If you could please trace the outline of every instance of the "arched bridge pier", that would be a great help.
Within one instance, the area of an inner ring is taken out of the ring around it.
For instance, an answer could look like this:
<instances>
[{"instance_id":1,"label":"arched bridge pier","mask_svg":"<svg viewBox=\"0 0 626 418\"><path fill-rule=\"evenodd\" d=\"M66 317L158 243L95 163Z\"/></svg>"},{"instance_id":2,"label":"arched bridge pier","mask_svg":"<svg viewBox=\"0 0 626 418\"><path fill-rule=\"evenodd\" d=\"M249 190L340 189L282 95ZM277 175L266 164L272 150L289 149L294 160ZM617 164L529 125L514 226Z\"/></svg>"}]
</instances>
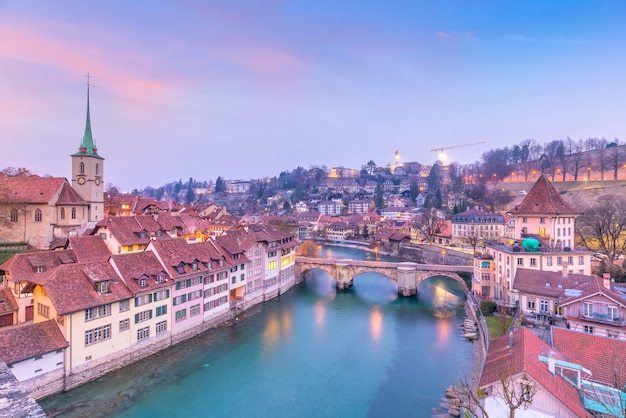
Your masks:
<instances>
[{"instance_id":1,"label":"arched bridge pier","mask_svg":"<svg viewBox=\"0 0 626 418\"><path fill-rule=\"evenodd\" d=\"M422 282L430 277L439 276L448 277L460 283L467 290L466 282L456 273L460 271L472 272L472 266L456 266L421 264L410 262L390 262L368 261L348 259L328 259L304 257L298 256L296 260L296 276L303 280L310 269L319 269L328 272L335 281L338 290L348 289L353 286L353 279L361 273L372 272L379 273L389 278L397 285L398 293L404 296L412 296L416 294L417 289Z\"/></svg>"}]
</instances>

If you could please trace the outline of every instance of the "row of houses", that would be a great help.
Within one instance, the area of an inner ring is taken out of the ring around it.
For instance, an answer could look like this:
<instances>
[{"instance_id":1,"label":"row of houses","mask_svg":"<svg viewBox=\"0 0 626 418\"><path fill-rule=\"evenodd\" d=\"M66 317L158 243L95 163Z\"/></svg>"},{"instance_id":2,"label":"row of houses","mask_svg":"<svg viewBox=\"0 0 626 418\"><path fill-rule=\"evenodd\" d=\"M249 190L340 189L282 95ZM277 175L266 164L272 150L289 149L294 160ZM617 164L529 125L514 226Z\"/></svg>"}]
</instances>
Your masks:
<instances>
[{"instance_id":1,"label":"row of houses","mask_svg":"<svg viewBox=\"0 0 626 418\"><path fill-rule=\"evenodd\" d=\"M70 238L66 249L17 254L0 266L0 272L3 285L1 309L3 327L0 333L0 355L16 376L36 398L71 388L205 331L244 310L284 292L295 284L295 253L297 239L264 223L235 228L222 236L192 243L167 236L149 238L144 248L133 246L133 250L113 254L100 234Z\"/></svg>"}]
</instances>

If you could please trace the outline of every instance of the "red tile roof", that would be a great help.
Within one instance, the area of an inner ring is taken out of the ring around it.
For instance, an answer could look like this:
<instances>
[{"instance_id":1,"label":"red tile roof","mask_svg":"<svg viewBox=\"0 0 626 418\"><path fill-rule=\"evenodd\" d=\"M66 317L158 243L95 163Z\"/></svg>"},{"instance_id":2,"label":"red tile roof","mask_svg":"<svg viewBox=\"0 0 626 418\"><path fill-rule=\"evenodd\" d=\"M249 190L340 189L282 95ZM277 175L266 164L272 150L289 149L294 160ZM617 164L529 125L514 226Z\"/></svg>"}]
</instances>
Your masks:
<instances>
[{"instance_id":1,"label":"red tile roof","mask_svg":"<svg viewBox=\"0 0 626 418\"><path fill-rule=\"evenodd\" d=\"M65 315L89 308L111 303L130 298L132 294L108 262L99 262L97 263L75 264L62 265L40 275L36 275L29 280L29 284L24 291L32 291L36 284L43 286L58 314ZM98 293L95 289L95 283L101 281L110 281L110 293Z\"/></svg>"},{"instance_id":2,"label":"red tile roof","mask_svg":"<svg viewBox=\"0 0 626 418\"><path fill-rule=\"evenodd\" d=\"M134 217L108 217L105 221L98 224L98 228L106 227L114 238L123 246L132 245L146 244L150 242L149 233L138 224ZM143 238L138 234L144 232L145 236Z\"/></svg>"},{"instance_id":3,"label":"red tile roof","mask_svg":"<svg viewBox=\"0 0 626 418\"><path fill-rule=\"evenodd\" d=\"M512 210L508 212L513 215L538 215L542 214L549 215L579 215L580 213L564 201L554 187L548 180L545 175L541 175L521 203Z\"/></svg>"},{"instance_id":4,"label":"red tile roof","mask_svg":"<svg viewBox=\"0 0 626 418\"><path fill-rule=\"evenodd\" d=\"M0 288L0 315L5 315L17 311L19 307L10 289L6 288Z\"/></svg>"},{"instance_id":5,"label":"red tile roof","mask_svg":"<svg viewBox=\"0 0 626 418\"><path fill-rule=\"evenodd\" d=\"M83 200L77 192L71 187L66 180L62 185L61 191L58 199L57 200L56 204L61 205L89 206L89 204Z\"/></svg>"},{"instance_id":6,"label":"red tile roof","mask_svg":"<svg viewBox=\"0 0 626 418\"><path fill-rule=\"evenodd\" d=\"M8 177L0 176L0 190L8 192L0 194L0 201L5 202L34 203L57 203L52 201L53 197L60 191L62 185L68 181L64 178L44 177L35 176L23 177Z\"/></svg>"},{"instance_id":7,"label":"red tile roof","mask_svg":"<svg viewBox=\"0 0 626 418\"><path fill-rule=\"evenodd\" d=\"M588 379L612 386L622 387L626 382L626 342L621 340L568 330L564 328L552 327L552 336L553 346L563 354L569 362L578 364L591 371L593 375Z\"/></svg>"},{"instance_id":8,"label":"red tile roof","mask_svg":"<svg viewBox=\"0 0 626 418\"><path fill-rule=\"evenodd\" d=\"M59 251L42 251L16 254L0 266L0 269L9 273L10 280L15 283L23 281L27 281L36 276L44 273L60 265L73 263L77 262L76 256L72 250L61 250ZM37 273L38 269L42 269L42 273Z\"/></svg>"},{"instance_id":9,"label":"red tile roof","mask_svg":"<svg viewBox=\"0 0 626 418\"><path fill-rule=\"evenodd\" d=\"M51 320L43 322L37 323L14 328L0 332L0 357L6 364L12 364L61 349L67 348L69 345L63 336L55 320Z\"/></svg>"},{"instance_id":10,"label":"red tile roof","mask_svg":"<svg viewBox=\"0 0 626 418\"><path fill-rule=\"evenodd\" d=\"M541 390L547 391L553 396L558 399L575 414L580 417L591 416L581 405L576 388L562 377L557 374L551 374L548 369L548 365L541 362L537 356L548 356L552 352L557 360L565 360L561 353L555 350L525 327L513 331L512 346L510 342L510 336L506 335L491 341L483 369L479 386L483 388L499 382L504 376L514 376L525 373L540 385Z\"/></svg>"},{"instance_id":11,"label":"red tile roof","mask_svg":"<svg viewBox=\"0 0 626 418\"><path fill-rule=\"evenodd\" d=\"M108 260L111 254L103 239L98 235L91 235L91 236L69 237L69 247L74 253L78 262L83 263Z\"/></svg>"},{"instance_id":12,"label":"red tile roof","mask_svg":"<svg viewBox=\"0 0 626 418\"><path fill-rule=\"evenodd\" d=\"M602 295L612 300L613 303L623 306L625 306L626 302L622 297L620 293L607 288L603 286L601 278L594 276L589 276L587 280L575 288L580 290L582 294L573 296L563 297L559 304L561 306L565 306L590 297L594 295Z\"/></svg>"},{"instance_id":13,"label":"red tile roof","mask_svg":"<svg viewBox=\"0 0 626 418\"><path fill-rule=\"evenodd\" d=\"M119 274L124 282L132 292L133 294L137 294L148 291L171 286L173 282L167 273L167 269L163 267L153 252L149 251L121 254L111 256L111 263ZM158 283L156 279L157 275L162 272L167 274L163 283ZM141 287L137 281L145 275L147 279L147 286Z\"/></svg>"},{"instance_id":14,"label":"red tile roof","mask_svg":"<svg viewBox=\"0 0 626 418\"><path fill-rule=\"evenodd\" d=\"M563 296L566 289L573 289L584 283L594 280L594 276L590 276L577 274L568 274L565 278L562 272L555 272L518 268L516 272L513 284L513 288L523 293L546 296L556 299Z\"/></svg>"}]
</instances>

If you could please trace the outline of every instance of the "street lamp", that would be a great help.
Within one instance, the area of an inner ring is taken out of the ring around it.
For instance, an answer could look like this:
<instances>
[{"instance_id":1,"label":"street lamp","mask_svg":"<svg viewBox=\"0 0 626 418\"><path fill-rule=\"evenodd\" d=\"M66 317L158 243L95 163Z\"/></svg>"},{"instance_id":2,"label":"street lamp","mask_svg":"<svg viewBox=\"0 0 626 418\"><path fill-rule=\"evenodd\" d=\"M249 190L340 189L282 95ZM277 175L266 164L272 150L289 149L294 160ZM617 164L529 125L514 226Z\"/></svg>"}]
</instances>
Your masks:
<instances>
[{"instance_id":1,"label":"street lamp","mask_svg":"<svg viewBox=\"0 0 626 418\"><path fill-rule=\"evenodd\" d=\"M377 247L375 247L374 250L376 258L376 261L378 261L378 254L379 248Z\"/></svg>"},{"instance_id":2,"label":"street lamp","mask_svg":"<svg viewBox=\"0 0 626 418\"><path fill-rule=\"evenodd\" d=\"M445 264L445 259L446 251L444 250L441 251L442 259L442 264Z\"/></svg>"}]
</instances>

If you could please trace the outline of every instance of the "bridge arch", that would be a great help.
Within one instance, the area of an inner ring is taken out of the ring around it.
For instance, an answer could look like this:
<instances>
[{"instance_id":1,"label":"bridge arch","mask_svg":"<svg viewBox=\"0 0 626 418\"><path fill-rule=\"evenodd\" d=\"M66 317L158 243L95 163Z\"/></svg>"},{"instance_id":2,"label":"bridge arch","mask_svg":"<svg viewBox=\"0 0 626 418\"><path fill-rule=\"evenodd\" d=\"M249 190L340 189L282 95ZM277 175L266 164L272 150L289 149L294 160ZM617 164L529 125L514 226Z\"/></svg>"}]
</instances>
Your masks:
<instances>
[{"instance_id":1,"label":"bridge arch","mask_svg":"<svg viewBox=\"0 0 626 418\"><path fill-rule=\"evenodd\" d=\"M368 272L377 272L391 279L397 286L398 292L405 296L415 295L418 287L423 281L435 276L443 276L451 278L461 284L467 290L465 282L457 273L457 271L472 271L472 267L464 266L429 265L406 262L386 262L345 259L325 259L305 257L296 257L296 274L301 280L306 278L307 272L312 269L318 269L328 272L336 282L336 286L340 290L352 287L354 278L360 274Z\"/></svg>"}]
</instances>

